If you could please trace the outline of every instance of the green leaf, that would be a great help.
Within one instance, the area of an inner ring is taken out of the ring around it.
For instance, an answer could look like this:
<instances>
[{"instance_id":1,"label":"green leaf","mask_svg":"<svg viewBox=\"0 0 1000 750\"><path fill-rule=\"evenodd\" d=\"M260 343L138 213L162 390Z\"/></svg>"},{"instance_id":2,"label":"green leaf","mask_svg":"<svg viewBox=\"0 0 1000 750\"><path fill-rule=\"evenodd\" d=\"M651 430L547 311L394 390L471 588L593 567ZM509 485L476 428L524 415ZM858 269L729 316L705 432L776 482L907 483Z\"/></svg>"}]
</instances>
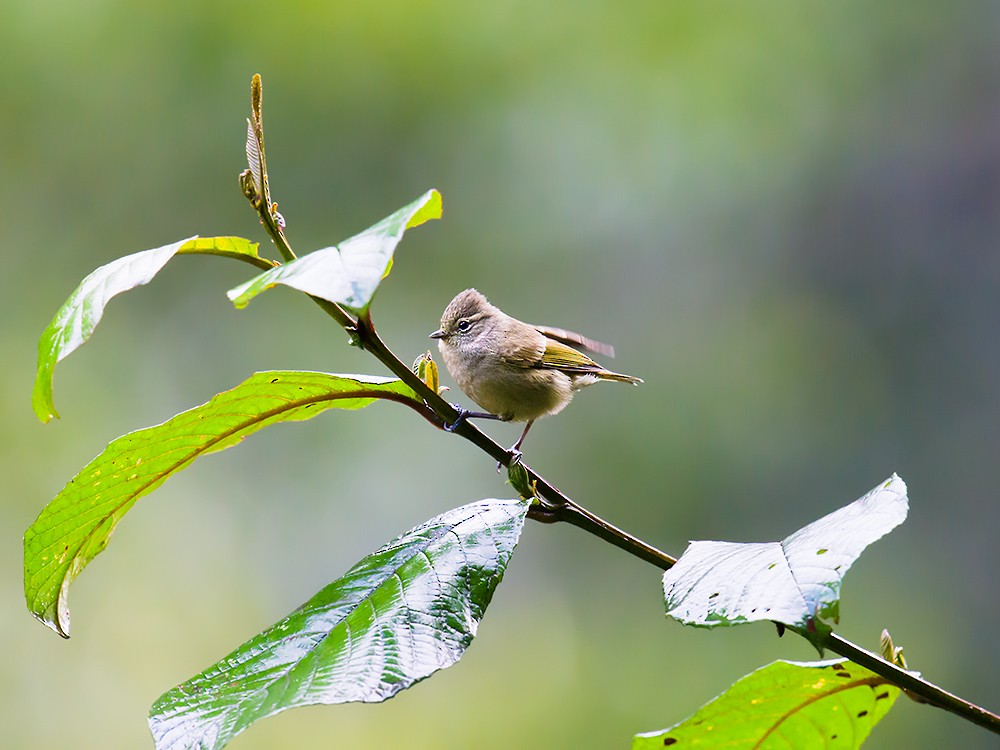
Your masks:
<instances>
[{"instance_id":1,"label":"green leaf","mask_svg":"<svg viewBox=\"0 0 1000 750\"><path fill-rule=\"evenodd\" d=\"M838 660L804 663L777 661L744 677L685 721L665 730L637 735L632 744L633 750L670 747L674 750L726 748L730 750L787 750L791 748L815 748L825 750L848 750L860 747L871 731L893 705L900 691L878 675L849 661Z\"/></svg>"},{"instance_id":2,"label":"green leaf","mask_svg":"<svg viewBox=\"0 0 1000 750\"><path fill-rule=\"evenodd\" d=\"M335 246L319 250L261 274L242 285L229 291L228 295L236 307L242 309L258 294L277 285L281 284L340 305L359 314L366 310L381 281L390 272L394 250L406 229L418 226L428 220L440 218L442 209L440 192L431 189L418 199L362 232Z\"/></svg>"},{"instance_id":3,"label":"green leaf","mask_svg":"<svg viewBox=\"0 0 1000 750\"><path fill-rule=\"evenodd\" d=\"M824 620L837 621L841 580L846 572L865 548L901 523L907 514L906 486L898 476L894 476L855 502L804 527L781 542L748 544L708 541L693 542L674 566L664 574L663 581L667 615L687 624L701 626L734 625L759 620L770 620L783 623L801 632L816 643L817 634L830 632Z\"/></svg>"},{"instance_id":4,"label":"green leaf","mask_svg":"<svg viewBox=\"0 0 1000 750\"><path fill-rule=\"evenodd\" d=\"M527 501L490 499L451 510L407 532L364 559L292 613L192 679L160 697L151 708L149 722L158 750L218 749L258 719L298 706L352 702L382 702L435 672L454 664L469 646L516 545L529 507Z\"/></svg>"},{"instance_id":5,"label":"green leaf","mask_svg":"<svg viewBox=\"0 0 1000 750\"><path fill-rule=\"evenodd\" d=\"M58 416L53 403L52 382L55 365L90 338L111 298L121 293L150 282L169 260L177 253L209 254L240 258L269 268L274 264L257 256L257 244L238 237L193 238L132 254L118 259L97 269L85 278L58 311L41 336L38 347L38 365L32 400L33 409L42 423Z\"/></svg>"},{"instance_id":6,"label":"green leaf","mask_svg":"<svg viewBox=\"0 0 1000 750\"><path fill-rule=\"evenodd\" d=\"M233 389L216 395L207 403L179 414L163 424L133 432L114 440L47 505L24 535L24 579L27 605L34 616L66 638L71 624L67 600L70 584L106 545L117 523L136 502L199 457L234 445L250 434L273 423L306 420L330 408L359 409L379 398L397 400L419 409L423 402L401 380L307 372L258 372Z\"/></svg>"}]
</instances>

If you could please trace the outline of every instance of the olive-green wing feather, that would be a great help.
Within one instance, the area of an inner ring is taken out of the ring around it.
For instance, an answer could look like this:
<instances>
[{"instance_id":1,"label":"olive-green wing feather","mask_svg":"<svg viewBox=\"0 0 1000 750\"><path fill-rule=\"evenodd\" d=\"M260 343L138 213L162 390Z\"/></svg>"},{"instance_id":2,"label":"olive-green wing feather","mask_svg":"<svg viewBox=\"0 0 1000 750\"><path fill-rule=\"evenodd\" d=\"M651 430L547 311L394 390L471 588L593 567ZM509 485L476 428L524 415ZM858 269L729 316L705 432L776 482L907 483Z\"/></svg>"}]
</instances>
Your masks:
<instances>
[{"instance_id":1,"label":"olive-green wing feather","mask_svg":"<svg viewBox=\"0 0 1000 750\"><path fill-rule=\"evenodd\" d=\"M543 368L548 369L556 369L569 372L595 372L603 368L586 355L566 345L543 336L522 337L518 338L508 335L502 355L507 362L516 366L527 369ZM520 345L513 345L516 340Z\"/></svg>"},{"instance_id":2,"label":"olive-green wing feather","mask_svg":"<svg viewBox=\"0 0 1000 750\"><path fill-rule=\"evenodd\" d=\"M600 379L611 380L635 384L642 383L641 379L607 370L584 354L566 345L551 339L546 339L546 344L542 359L538 366L544 368L556 369L569 374L593 375Z\"/></svg>"},{"instance_id":3,"label":"olive-green wing feather","mask_svg":"<svg viewBox=\"0 0 1000 750\"><path fill-rule=\"evenodd\" d=\"M518 331L507 330L507 345L501 356L510 364L524 369L553 369L572 375L592 375L597 378L635 384L642 383L641 379L607 370L588 356L562 342L546 336L536 329L520 322L511 320L511 327L524 327ZM512 341L520 341L520 346L512 346ZM525 335L530 331L532 335Z\"/></svg>"},{"instance_id":4,"label":"olive-green wing feather","mask_svg":"<svg viewBox=\"0 0 1000 750\"><path fill-rule=\"evenodd\" d=\"M604 369L589 357L578 350L552 339L546 338L545 347L541 361L538 366L572 372L591 372Z\"/></svg>"}]
</instances>

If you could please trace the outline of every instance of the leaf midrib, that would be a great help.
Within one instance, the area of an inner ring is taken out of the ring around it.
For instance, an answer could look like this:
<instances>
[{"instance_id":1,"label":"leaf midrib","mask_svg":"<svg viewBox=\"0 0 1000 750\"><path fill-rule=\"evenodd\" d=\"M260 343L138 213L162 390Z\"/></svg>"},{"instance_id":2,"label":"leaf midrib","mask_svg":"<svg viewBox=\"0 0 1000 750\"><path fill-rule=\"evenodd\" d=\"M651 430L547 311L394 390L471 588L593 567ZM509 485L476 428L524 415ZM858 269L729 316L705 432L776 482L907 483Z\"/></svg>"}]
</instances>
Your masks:
<instances>
[{"instance_id":1,"label":"leaf midrib","mask_svg":"<svg viewBox=\"0 0 1000 750\"><path fill-rule=\"evenodd\" d=\"M849 683L843 684L817 695L811 696L797 703L774 722L753 746L756 749L762 747L764 742L775 732L779 730L790 718L814 703L831 697L842 692L866 685L873 688L879 685L890 685L885 679L876 675L871 677L853 680Z\"/></svg>"}]
</instances>

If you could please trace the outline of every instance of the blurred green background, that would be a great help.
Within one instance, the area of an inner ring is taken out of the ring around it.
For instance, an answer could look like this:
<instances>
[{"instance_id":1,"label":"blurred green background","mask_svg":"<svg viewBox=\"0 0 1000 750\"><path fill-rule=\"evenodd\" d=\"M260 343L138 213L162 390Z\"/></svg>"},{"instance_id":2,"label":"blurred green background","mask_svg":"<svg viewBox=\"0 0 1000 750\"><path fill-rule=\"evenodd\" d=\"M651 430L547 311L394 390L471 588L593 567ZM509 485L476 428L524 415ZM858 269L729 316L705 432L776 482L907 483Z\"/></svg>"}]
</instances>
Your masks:
<instances>
[{"instance_id":1,"label":"blurred green background","mask_svg":"<svg viewBox=\"0 0 1000 750\"><path fill-rule=\"evenodd\" d=\"M0 507L0 639L9 646L0 684L0 716L6 748L151 747L144 719L151 701L282 616L387 539L439 512L482 497L511 494L485 455L390 404L266 431L197 465L140 502L72 592L73 638L65 643L28 616L21 592L21 535L45 503L116 435L161 421L266 368L385 373L304 297L277 289L238 314L223 293L249 276L246 266L213 258L178 258L149 286L114 301L93 341L57 369L55 395L63 420L42 427L29 410L37 336L83 275L116 257L198 233L265 237L238 189L251 74L262 73L271 186L299 253L339 242L435 186L444 194L445 218L408 233L373 309L383 337L405 361L425 350L444 304L471 285L520 318L575 329L618 346L614 368L645 378L641 388L592 388L561 416L536 425L527 444L528 462L593 511L677 555L690 539L773 540L854 499L897 470L910 486L910 520L865 553L845 582L841 634L872 649L887 625L916 670L963 696L1000 710L997 471L1000 464L1000 6L994 3L738 3L310 2L11 2L0 26L0 198L3 204L0 453L6 500ZM577 530L530 523L475 643L461 663L385 704L309 708L260 722L231 747L627 748L632 734L677 722L748 671L778 658L815 659L805 642L761 624L720 633L687 629L662 617L658 571ZM996 737L940 711L902 699L869 742L868 748L996 748ZM501 443L513 442L520 426L484 425Z\"/></svg>"}]
</instances>

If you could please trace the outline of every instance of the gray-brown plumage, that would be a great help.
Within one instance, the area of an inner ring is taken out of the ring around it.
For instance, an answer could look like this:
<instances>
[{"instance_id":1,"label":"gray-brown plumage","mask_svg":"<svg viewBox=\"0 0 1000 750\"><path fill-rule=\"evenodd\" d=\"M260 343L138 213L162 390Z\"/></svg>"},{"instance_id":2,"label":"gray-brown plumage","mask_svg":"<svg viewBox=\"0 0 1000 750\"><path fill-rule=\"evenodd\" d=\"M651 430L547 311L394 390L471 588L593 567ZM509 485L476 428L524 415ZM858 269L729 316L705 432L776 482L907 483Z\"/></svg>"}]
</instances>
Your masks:
<instances>
[{"instance_id":1,"label":"gray-brown plumage","mask_svg":"<svg viewBox=\"0 0 1000 750\"><path fill-rule=\"evenodd\" d=\"M566 330L537 327L515 319L488 302L476 289L468 289L455 296L442 315L440 329L429 335L439 340L439 348L448 371L465 393L489 414L468 413L472 416L528 422L512 451L517 451L534 421L543 416L559 413L569 403L577 390L602 380L639 384L641 379L607 370L586 355L563 342L568 342L613 356L613 348Z\"/></svg>"}]
</instances>

